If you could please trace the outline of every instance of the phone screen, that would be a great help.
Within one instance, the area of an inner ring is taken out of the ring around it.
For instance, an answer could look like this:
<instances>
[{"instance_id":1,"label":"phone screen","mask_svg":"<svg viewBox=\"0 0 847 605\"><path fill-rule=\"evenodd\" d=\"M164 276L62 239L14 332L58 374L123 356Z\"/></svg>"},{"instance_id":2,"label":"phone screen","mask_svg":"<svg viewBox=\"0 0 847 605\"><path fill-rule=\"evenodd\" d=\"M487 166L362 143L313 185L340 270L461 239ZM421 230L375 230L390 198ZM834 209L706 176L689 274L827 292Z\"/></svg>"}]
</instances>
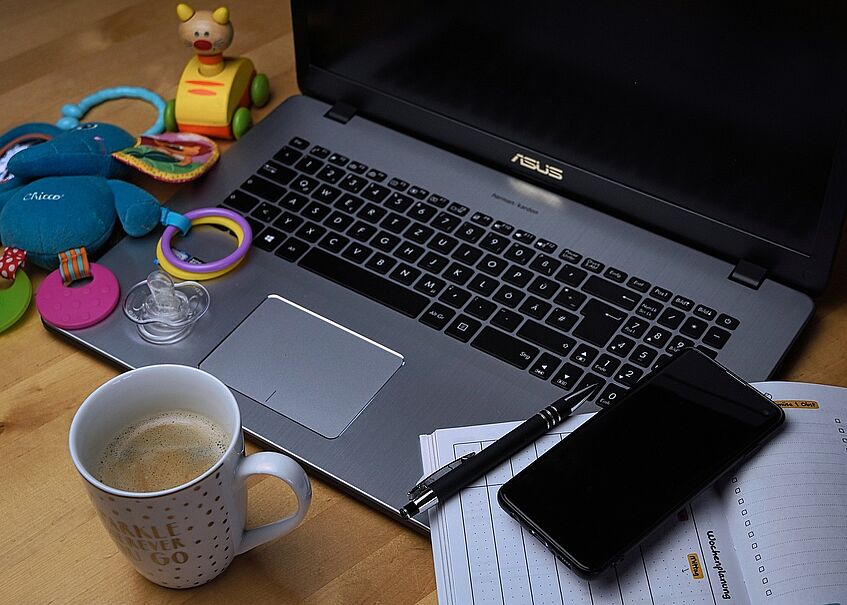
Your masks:
<instances>
[{"instance_id":1,"label":"phone screen","mask_svg":"<svg viewBox=\"0 0 847 605\"><path fill-rule=\"evenodd\" d=\"M621 401L598 414L508 482L499 491L501 506L521 520L578 570L588 574L600 572L645 537L653 529L761 444L784 420L783 411L758 392L701 353L693 350L684 352L638 385Z\"/></svg>"}]
</instances>

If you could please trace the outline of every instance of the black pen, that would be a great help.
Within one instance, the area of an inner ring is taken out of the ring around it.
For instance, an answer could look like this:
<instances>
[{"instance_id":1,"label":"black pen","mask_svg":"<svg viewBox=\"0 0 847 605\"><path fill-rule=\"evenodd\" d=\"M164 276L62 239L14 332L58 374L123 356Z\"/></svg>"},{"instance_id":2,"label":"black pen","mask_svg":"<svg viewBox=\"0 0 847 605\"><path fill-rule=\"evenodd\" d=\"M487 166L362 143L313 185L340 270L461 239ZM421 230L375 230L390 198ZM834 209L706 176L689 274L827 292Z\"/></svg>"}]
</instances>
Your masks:
<instances>
[{"instance_id":1,"label":"black pen","mask_svg":"<svg viewBox=\"0 0 847 605\"><path fill-rule=\"evenodd\" d=\"M526 447L574 413L577 408L590 398L598 386L595 383L558 399L485 448L481 452L468 454L434 472L409 491L409 502L400 509L401 517L408 519L426 510L440 501L445 501L515 453Z\"/></svg>"}]
</instances>

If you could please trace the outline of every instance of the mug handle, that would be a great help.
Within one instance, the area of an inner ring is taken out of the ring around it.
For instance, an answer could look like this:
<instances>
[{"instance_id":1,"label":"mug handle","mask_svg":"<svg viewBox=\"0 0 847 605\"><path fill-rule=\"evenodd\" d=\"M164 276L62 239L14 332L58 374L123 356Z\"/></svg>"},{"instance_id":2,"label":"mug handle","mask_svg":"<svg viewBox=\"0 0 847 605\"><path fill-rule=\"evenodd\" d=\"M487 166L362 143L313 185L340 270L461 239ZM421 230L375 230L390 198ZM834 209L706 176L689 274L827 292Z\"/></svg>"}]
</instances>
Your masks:
<instances>
[{"instance_id":1,"label":"mug handle","mask_svg":"<svg viewBox=\"0 0 847 605\"><path fill-rule=\"evenodd\" d=\"M260 474L277 477L289 485L294 492L298 503L298 508L292 515L271 523L251 529L244 529L236 554L241 554L255 547L282 536L292 531L302 522L310 505L312 493L310 481L304 470L290 458L282 454L271 452L259 452L243 458L236 469L235 478L242 486L249 476Z\"/></svg>"}]
</instances>

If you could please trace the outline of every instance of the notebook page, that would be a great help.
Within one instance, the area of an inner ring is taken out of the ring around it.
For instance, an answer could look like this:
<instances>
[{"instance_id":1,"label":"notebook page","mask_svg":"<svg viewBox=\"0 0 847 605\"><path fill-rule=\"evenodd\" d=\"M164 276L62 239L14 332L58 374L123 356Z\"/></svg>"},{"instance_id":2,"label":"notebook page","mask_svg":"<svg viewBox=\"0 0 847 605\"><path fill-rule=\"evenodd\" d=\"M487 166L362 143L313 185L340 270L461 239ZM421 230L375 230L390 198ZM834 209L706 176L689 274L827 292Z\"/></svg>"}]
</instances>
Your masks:
<instances>
[{"instance_id":1,"label":"notebook page","mask_svg":"<svg viewBox=\"0 0 847 605\"><path fill-rule=\"evenodd\" d=\"M726 513L750 596L754 603L781 605L804 603L826 604L847 602L847 389L802 383L764 382L753 385L776 401L783 400L795 401L794 407L785 407L786 424L783 430L731 478L722 493Z\"/></svg>"},{"instance_id":2,"label":"notebook page","mask_svg":"<svg viewBox=\"0 0 847 605\"><path fill-rule=\"evenodd\" d=\"M461 604L580 605L685 603L690 604L728 602L722 597L725 591L733 603L748 603L719 500L712 492L677 514L657 538L636 551L625 561L590 583L571 572L499 507L495 497L500 485L588 419L591 415L581 415L570 419L442 505L434 508L430 514L439 604ZM421 439L425 472L430 472L471 451L479 451L518 423L503 424L440 430ZM719 556L720 575L715 568L707 534L713 537Z\"/></svg>"}]
</instances>

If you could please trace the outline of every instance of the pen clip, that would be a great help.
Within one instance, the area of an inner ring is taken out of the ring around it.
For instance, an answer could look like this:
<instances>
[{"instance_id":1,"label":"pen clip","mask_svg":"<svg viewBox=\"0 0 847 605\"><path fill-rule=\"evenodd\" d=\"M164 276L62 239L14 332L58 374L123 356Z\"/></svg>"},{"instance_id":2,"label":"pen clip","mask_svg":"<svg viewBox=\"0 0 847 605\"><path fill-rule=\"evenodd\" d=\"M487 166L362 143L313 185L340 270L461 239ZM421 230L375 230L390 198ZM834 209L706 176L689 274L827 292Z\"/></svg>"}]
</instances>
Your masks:
<instances>
[{"instance_id":1,"label":"pen clip","mask_svg":"<svg viewBox=\"0 0 847 605\"><path fill-rule=\"evenodd\" d=\"M408 494L410 500L415 500L429 489L429 485L433 482L459 466L477 453L471 452L438 469L425 478L409 491Z\"/></svg>"}]
</instances>

